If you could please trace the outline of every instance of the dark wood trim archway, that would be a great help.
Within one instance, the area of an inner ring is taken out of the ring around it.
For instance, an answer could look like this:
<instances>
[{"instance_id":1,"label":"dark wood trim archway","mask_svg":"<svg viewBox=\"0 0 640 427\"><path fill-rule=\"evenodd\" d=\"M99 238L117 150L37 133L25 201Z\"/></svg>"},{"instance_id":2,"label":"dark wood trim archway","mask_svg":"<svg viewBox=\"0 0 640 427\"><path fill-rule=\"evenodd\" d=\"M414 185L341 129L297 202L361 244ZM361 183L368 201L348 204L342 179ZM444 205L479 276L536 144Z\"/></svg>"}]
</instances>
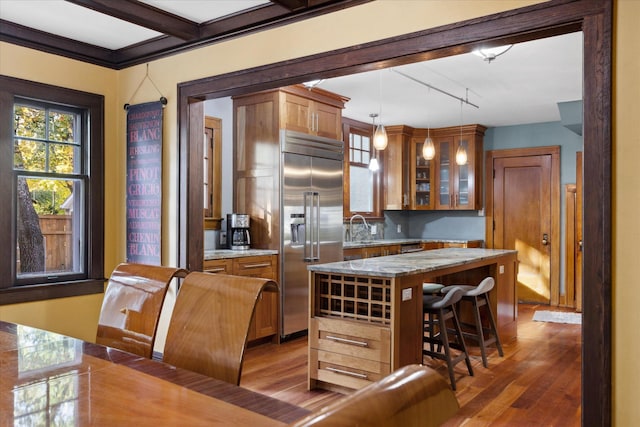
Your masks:
<instances>
[{"instance_id":1,"label":"dark wood trim archway","mask_svg":"<svg viewBox=\"0 0 640 427\"><path fill-rule=\"evenodd\" d=\"M180 266L192 269L201 269L203 260L201 140L202 123L190 123L191 110L202 111L202 100L253 92L298 83L309 79L333 77L467 52L482 43L508 44L578 31L582 31L584 39L584 130L584 206L590 207L584 211L584 262L582 392L582 413L583 425L611 426L611 322L611 165L612 11L612 0L554 0L536 5L343 49L184 83L178 86L179 106L179 161L180 189L178 210L179 224L178 252ZM199 136L194 144L189 144L190 131Z\"/></svg>"}]
</instances>

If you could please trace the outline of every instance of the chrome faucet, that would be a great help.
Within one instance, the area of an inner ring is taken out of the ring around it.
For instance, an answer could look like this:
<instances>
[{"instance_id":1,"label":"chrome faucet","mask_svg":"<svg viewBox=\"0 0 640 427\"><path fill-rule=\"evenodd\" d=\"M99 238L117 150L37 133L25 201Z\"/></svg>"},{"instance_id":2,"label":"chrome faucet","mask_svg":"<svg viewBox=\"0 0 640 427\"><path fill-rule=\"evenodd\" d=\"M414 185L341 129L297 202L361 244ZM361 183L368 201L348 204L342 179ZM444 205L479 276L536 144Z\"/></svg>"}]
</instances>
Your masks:
<instances>
[{"instance_id":1,"label":"chrome faucet","mask_svg":"<svg viewBox=\"0 0 640 427\"><path fill-rule=\"evenodd\" d=\"M349 227L350 241L354 241L353 224L353 219L358 218L362 219L364 225L366 230L368 231L370 227L363 216L359 214L355 214L350 218Z\"/></svg>"}]
</instances>

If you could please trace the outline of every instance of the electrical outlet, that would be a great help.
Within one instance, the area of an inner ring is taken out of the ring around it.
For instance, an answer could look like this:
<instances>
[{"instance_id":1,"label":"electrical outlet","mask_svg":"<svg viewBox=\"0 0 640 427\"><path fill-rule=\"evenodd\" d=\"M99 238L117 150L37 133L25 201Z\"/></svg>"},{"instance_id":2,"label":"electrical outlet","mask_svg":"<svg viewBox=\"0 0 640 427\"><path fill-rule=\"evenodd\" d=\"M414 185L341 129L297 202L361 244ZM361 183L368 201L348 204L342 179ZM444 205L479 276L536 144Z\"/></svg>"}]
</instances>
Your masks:
<instances>
[{"instance_id":1,"label":"electrical outlet","mask_svg":"<svg viewBox=\"0 0 640 427\"><path fill-rule=\"evenodd\" d=\"M401 233L402 232L402 228L401 224L397 224L397 233Z\"/></svg>"},{"instance_id":2,"label":"electrical outlet","mask_svg":"<svg viewBox=\"0 0 640 427\"><path fill-rule=\"evenodd\" d=\"M505 265L500 265L499 268L499 274L504 274L505 269L504 266Z\"/></svg>"},{"instance_id":3,"label":"electrical outlet","mask_svg":"<svg viewBox=\"0 0 640 427\"><path fill-rule=\"evenodd\" d=\"M377 235L377 225L371 225L371 234L375 235L376 233Z\"/></svg>"},{"instance_id":4,"label":"electrical outlet","mask_svg":"<svg viewBox=\"0 0 640 427\"><path fill-rule=\"evenodd\" d=\"M406 289L402 289L402 301L412 300L412 288L404 288Z\"/></svg>"}]
</instances>

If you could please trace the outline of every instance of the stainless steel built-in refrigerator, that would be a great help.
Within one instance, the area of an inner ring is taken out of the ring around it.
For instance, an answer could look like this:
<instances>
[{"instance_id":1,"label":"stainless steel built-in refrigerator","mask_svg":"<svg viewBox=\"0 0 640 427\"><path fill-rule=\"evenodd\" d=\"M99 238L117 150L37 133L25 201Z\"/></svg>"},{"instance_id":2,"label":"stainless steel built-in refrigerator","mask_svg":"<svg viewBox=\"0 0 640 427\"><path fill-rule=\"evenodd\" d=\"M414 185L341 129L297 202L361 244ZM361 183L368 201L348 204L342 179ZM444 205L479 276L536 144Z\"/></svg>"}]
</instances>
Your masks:
<instances>
[{"instance_id":1,"label":"stainless steel built-in refrigerator","mask_svg":"<svg viewBox=\"0 0 640 427\"><path fill-rule=\"evenodd\" d=\"M282 337L307 329L309 317L308 308L308 291L309 287L307 266L312 263L324 263L343 260L343 142L291 131L281 131L281 182L280 231L281 312L280 332Z\"/></svg>"}]
</instances>

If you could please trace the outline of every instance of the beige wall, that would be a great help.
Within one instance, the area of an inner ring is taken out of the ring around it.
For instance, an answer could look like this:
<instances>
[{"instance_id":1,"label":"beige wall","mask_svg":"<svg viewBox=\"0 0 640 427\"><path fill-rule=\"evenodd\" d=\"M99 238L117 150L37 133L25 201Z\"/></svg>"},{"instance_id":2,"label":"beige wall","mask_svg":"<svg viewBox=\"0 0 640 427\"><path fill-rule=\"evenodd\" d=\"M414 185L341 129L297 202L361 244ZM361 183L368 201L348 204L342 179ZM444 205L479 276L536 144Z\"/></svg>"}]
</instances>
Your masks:
<instances>
[{"instance_id":1,"label":"beige wall","mask_svg":"<svg viewBox=\"0 0 640 427\"><path fill-rule=\"evenodd\" d=\"M169 99L165 114L164 163L163 260L165 264L176 265L177 136L176 84L181 82L384 38L523 6L537 1L482 0L448 1L380 0L325 16L233 40L149 63L149 75L162 94ZM636 219L640 203L639 179L634 176L640 154L640 134L632 126L640 115L637 99L640 89L640 28L636 25L640 15L640 0L620 0L616 3L614 31L614 117L613 238L614 326L613 330L614 392L613 407L615 426L633 425L640 417L640 406L636 402L640 385L637 356L640 351L640 342L634 339L640 324L640 295L637 291L635 244L640 240L640 225ZM124 221L124 102L137 103L155 99L160 96L149 82L144 83L133 98L134 92L146 74L145 64L116 72L0 43L0 73L13 76L104 94L106 98L106 149L105 156L108 185L106 189L106 223L105 271L110 272L116 264L124 259L125 226ZM0 307L0 318L43 326L86 339L94 334L99 302L96 297L81 297L53 301ZM377 27L370 24L381 16L385 24Z\"/></svg>"},{"instance_id":2,"label":"beige wall","mask_svg":"<svg viewBox=\"0 0 640 427\"><path fill-rule=\"evenodd\" d=\"M613 409L615 425L620 426L636 425L640 419L640 407L638 400L640 385L640 342L637 338L640 327L640 286L637 267L638 253L635 249L640 239L640 224L638 220L640 207L640 179L637 173L640 156L640 133L634 127L640 117L640 107L638 103L640 92L640 31L640 0L618 0L615 5L614 26L614 68L613 77L614 85L613 100L614 108L613 131L613 266Z\"/></svg>"}]
</instances>

